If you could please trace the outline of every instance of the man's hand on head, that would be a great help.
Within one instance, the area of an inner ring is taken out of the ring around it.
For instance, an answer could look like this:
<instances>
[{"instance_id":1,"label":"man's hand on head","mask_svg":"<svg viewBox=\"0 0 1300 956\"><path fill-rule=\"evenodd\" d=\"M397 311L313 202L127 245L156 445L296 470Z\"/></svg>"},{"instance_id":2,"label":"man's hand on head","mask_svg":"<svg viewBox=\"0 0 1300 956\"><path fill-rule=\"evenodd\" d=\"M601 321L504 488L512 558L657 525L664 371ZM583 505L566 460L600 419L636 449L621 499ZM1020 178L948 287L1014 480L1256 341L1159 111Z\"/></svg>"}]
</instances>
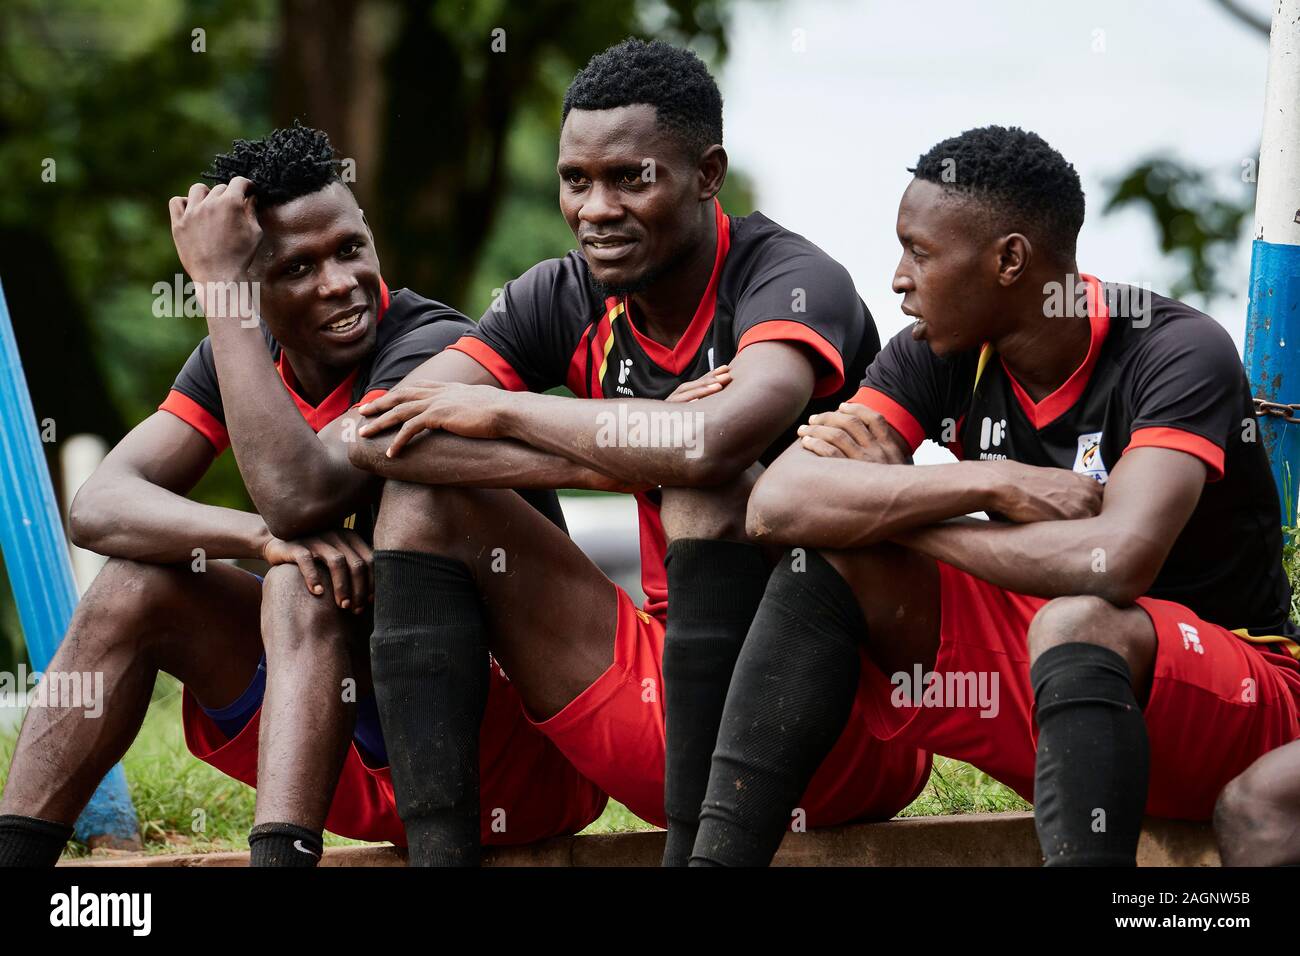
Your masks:
<instances>
[{"instance_id":1,"label":"man's hand on head","mask_svg":"<svg viewBox=\"0 0 1300 956\"><path fill-rule=\"evenodd\" d=\"M360 614L373 600L373 553L368 543L354 531L341 529L287 541L272 536L263 547L263 557L271 565L295 563L302 574L307 588L313 595L324 596L326 589L318 563L325 566L338 608Z\"/></svg>"},{"instance_id":2,"label":"man's hand on head","mask_svg":"<svg viewBox=\"0 0 1300 956\"><path fill-rule=\"evenodd\" d=\"M471 385L447 382L401 385L360 406L359 411L367 419L358 430L359 437L371 438L393 428L399 428L386 451L387 457L396 457L412 439L427 430L442 430L468 438L492 439L504 437L500 416L505 406L512 398L512 393L487 385Z\"/></svg>"},{"instance_id":3,"label":"man's hand on head","mask_svg":"<svg viewBox=\"0 0 1300 956\"><path fill-rule=\"evenodd\" d=\"M250 191L251 181L243 177L235 177L227 184L219 184L211 189L202 183L193 184L186 197L174 197L168 202L173 239L183 267L195 282L238 280L246 276L263 233L256 217L256 202Z\"/></svg>"},{"instance_id":4,"label":"man's hand on head","mask_svg":"<svg viewBox=\"0 0 1300 956\"><path fill-rule=\"evenodd\" d=\"M867 407L856 403L842 403L837 411L814 414L809 418L809 422L798 429L799 442L802 447L820 457L849 459L882 464L911 464L911 456L908 448L882 415Z\"/></svg>"}]
</instances>

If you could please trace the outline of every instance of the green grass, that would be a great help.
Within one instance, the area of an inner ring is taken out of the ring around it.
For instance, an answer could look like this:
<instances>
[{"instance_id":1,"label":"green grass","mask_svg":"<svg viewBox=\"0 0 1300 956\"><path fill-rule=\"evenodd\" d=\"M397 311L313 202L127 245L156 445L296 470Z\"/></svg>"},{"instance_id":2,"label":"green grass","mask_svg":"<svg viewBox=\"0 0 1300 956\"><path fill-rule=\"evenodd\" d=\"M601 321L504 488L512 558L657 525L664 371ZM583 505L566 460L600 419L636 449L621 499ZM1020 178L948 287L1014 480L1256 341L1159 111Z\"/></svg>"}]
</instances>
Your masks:
<instances>
[{"instance_id":1,"label":"green grass","mask_svg":"<svg viewBox=\"0 0 1300 956\"><path fill-rule=\"evenodd\" d=\"M254 790L192 757L185 746L180 718L180 693L173 681L162 681L138 739L124 758L125 769L148 853L203 852L247 849L246 837L254 816ZM899 815L910 816L1028 809L1028 805L1013 792L967 764L937 757L931 778L924 792ZM584 833L612 833L651 829L650 825L612 800L603 813ZM0 791L4 786L13 751L14 737L0 737ZM325 840L327 846L351 845L358 842L327 834ZM85 856L85 847L74 843L68 851L71 856Z\"/></svg>"}]
</instances>

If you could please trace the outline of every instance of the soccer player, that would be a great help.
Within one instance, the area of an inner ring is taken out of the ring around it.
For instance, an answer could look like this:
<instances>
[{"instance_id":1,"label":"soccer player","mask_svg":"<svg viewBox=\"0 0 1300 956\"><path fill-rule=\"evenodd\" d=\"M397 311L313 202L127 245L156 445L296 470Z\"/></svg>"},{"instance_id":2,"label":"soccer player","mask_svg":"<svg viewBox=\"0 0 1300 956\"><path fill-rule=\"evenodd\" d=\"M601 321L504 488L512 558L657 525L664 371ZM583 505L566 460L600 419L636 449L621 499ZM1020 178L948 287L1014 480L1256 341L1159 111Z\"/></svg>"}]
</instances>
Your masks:
<instances>
[{"instance_id":1,"label":"soccer player","mask_svg":"<svg viewBox=\"0 0 1300 956\"><path fill-rule=\"evenodd\" d=\"M778 563L736 666L693 855L700 864L766 864L828 730L821 714L843 711L868 683L867 719L874 734L971 762L1034 802L1038 836L1048 865L1133 865L1143 814L1208 821L1221 788L1257 757L1299 736L1300 670L1287 618L1290 591L1281 563L1280 514L1243 369L1229 336L1214 320L1175 300L1080 274L1075 257L1085 200L1074 168L1036 134L995 125L947 139L920 157L896 218L902 257L893 282L913 327L893 338L871 366L852 404L809 419L799 439L759 480L749 504L748 526L757 540L811 548L803 574ZM927 437L947 445L960 462L911 468L907 457ZM860 645L871 662L859 673ZM993 521L964 517L983 510Z\"/></svg>"},{"instance_id":2,"label":"soccer player","mask_svg":"<svg viewBox=\"0 0 1300 956\"><path fill-rule=\"evenodd\" d=\"M506 286L474 331L413 373L406 384L360 409L368 417L352 460L388 478L376 531L376 618L371 660L385 731L411 762L393 777L410 845L426 845L439 862L472 859L476 839L473 753L483 689L458 675L489 648L510 675L536 724L586 776L646 820L670 826L665 864L684 864L689 854L731 668L765 586L770 565L744 535L744 507L757 465L784 448L809 409L832 408L849 395L879 343L874 325L845 270L817 247L761 215L729 217L716 200L727 170L719 89L698 57L664 43L629 40L594 56L565 93L558 159L560 205L580 250L539 264ZM876 742L851 706L837 712L820 768L792 822L810 825L893 816L926 782L929 756L915 748ZM595 488L636 492L640 512L644 610L601 574L568 539L540 520L505 486ZM576 398L540 394L564 384Z\"/></svg>"},{"instance_id":3,"label":"soccer player","mask_svg":"<svg viewBox=\"0 0 1300 956\"><path fill-rule=\"evenodd\" d=\"M72 832L71 826L107 770L122 757L141 726L159 670L183 681L185 740L194 756L259 789L250 845L253 865L313 866L321 855L322 828L361 840L404 842L368 676L367 642L373 587L369 538L378 482L348 464L341 413L388 388L471 326L456 310L383 282L371 233L322 132L295 125L217 156L208 176L217 186L196 185L170 202L173 235L183 264L201 290L210 333L189 357L162 406L121 441L80 492L70 514L74 542L112 557L85 595L47 674L102 672L105 697L90 713L65 706L29 708L0 807L0 865L53 865ZM516 692L484 656L475 663L488 691L481 738L488 841L518 843L578 830L597 816L606 801L524 717ZM199 504L184 497L226 447L233 447L256 514ZM264 581L219 559L265 559L271 566Z\"/></svg>"}]
</instances>

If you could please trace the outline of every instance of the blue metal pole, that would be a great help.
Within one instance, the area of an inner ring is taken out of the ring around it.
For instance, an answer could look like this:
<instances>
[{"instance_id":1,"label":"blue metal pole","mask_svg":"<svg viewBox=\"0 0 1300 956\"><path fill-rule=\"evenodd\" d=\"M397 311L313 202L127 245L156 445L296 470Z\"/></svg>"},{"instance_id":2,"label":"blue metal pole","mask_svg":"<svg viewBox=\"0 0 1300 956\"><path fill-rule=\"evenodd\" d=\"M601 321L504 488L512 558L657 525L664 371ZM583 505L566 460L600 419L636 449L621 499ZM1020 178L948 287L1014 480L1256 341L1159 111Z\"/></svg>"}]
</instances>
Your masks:
<instances>
[{"instance_id":1,"label":"blue metal pole","mask_svg":"<svg viewBox=\"0 0 1300 956\"><path fill-rule=\"evenodd\" d=\"M0 544L33 668L42 672L47 668L69 624L77 598L67 546L3 290L0 285ZM138 840L138 823L120 764L104 778L76 826L77 839L87 842L93 837L127 841Z\"/></svg>"},{"instance_id":2,"label":"blue metal pole","mask_svg":"<svg viewBox=\"0 0 1300 956\"><path fill-rule=\"evenodd\" d=\"M1259 168L1246 338L1245 360L1255 398L1282 404L1300 403L1300 0L1276 0L1270 38L1269 61ZM1263 414L1258 421L1284 510L1283 524L1295 525L1300 504L1300 424L1290 424L1275 416Z\"/></svg>"}]
</instances>

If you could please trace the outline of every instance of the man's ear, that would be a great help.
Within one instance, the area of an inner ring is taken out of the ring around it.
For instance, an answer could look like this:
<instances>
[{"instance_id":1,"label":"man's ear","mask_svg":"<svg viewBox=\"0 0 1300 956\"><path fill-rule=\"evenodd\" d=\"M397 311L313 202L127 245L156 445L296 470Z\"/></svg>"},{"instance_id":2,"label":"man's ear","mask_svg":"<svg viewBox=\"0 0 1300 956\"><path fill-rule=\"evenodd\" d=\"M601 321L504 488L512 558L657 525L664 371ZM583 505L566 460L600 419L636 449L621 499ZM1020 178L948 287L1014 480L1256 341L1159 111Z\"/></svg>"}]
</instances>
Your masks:
<instances>
[{"instance_id":1,"label":"man's ear","mask_svg":"<svg viewBox=\"0 0 1300 956\"><path fill-rule=\"evenodd\" d=\"M1027 270L1033 254L1031 243L1022 233L1011 233L998 240L997 248L998 256L998 283L1006 288L1013 285Z\"/></svg>"},{"instance_id":2,"label":"man's ear","mask_svg":"<svg viewBox=\"0 0 1300 956\"><path fill-rule=\"evenodd\" d=\"M715 144L707 149L700 158L698 165L700 180L700 201L704 202L713 199L721 189L725 181L729 161L725 149L719 144Z\"/></svg>"}]
</instances>

